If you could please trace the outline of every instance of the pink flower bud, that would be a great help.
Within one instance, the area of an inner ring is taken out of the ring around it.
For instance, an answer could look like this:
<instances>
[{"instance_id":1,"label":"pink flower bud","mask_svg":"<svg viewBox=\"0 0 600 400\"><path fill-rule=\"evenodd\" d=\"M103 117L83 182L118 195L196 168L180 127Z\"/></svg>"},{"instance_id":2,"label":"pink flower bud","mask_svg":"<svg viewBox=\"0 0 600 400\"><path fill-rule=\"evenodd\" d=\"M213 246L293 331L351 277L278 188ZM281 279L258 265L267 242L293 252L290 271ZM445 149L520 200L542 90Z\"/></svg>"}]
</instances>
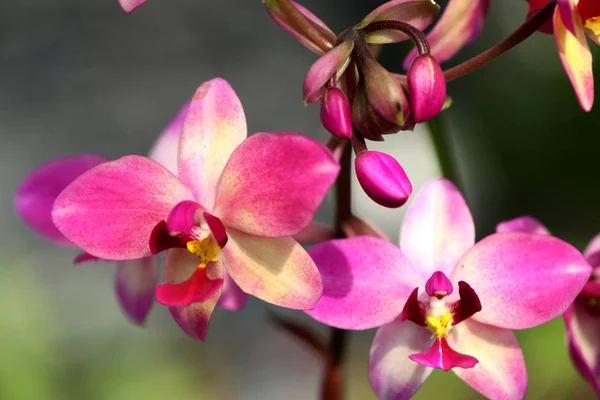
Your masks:
<instances>
[{"instance_id":1,"label":"pink flower bud","mask_svg":"<svg viewBox=\"0 0 600 400\"><path fill-rule=\"evenodd\" d=\"M408 199L412 191L412 186L410 180L401 166L394 158L387 154L376 151L364 151L357 156L355 162L356 175L361 186L365 192L372 200L385 207L394 208L402 206Z\"/></svg>"},{"instance_id":2,"label":"pink flower bud","mask_svg":"<svg viewBox=\"0 0 600 400\"><path fill-rule=\"evenodd\" d=\"M340 89L333 87L329 87L326 91L322 100L320 116L323 126L332 134L342 139L350 139L353 133L351 107L349 102L344 93Z\"/></svg>"},{"instance_id":3,"label":"pink flower bud","mask_svg":"<svg viewBox=\"0 0 600 400\"><path fill-rule=\"evenodd\" d=\"M435 59L429 55L419 55L413 62L408 72L407 81L412 114L415 122L423 122L431 119L437 115L442 109L446 96L446 81L441 68Z\"/></svg>"}]
</instances>

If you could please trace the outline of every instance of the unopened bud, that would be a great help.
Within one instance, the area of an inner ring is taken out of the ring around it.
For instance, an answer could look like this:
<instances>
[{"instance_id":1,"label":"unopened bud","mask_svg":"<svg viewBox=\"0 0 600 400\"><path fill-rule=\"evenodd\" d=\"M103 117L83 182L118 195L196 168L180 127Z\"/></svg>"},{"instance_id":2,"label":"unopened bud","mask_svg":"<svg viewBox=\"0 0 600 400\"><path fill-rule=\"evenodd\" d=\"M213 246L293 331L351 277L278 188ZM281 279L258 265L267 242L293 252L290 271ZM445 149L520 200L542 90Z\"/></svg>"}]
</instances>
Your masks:
<instances>
[{"instance_id":1,"label":"unopened bud","mask_svg":"<svg viewBox=\"0 0 600 400\"><path fill-rule=\"evenodd\" d=\"M446 97L446 81L442 69L434 58L430 55L419 55L413 62L408 72L407 80L412 116L415 122L423 122L431 119L437 115L443 108Z\"/></svg>"},{"instance_id":2,"label":"unopened bud","mask_svg":"<svg viewBox=\"0 0 600 400\"><path fill-rule=\"evenodd\" d=\"M407 175L399 163L391 155L376 151L365 151L357 155L355 162L356 175L361 186L367 195L375 202L385 207L392 208L396 208L405 204L412 192L412 185Z\"/></svg>"},{"instance_id":3,"label":"unopened bud","mask_svg":"<svg viewBox=\"0 0 600 400\"><path fill-rule=\"evenodd\" d=\"M329 87L326 91L322 100L321 105L320 117L323 125L330 133L342 139L350 139L353 133L351 107L349 102L344 93L340 89L333 87Z\"/></svg>"},{"instance_id":4,"label":"unopened bud","mask_svg":"<svg viewBox=\"0 0 600 400\"><path fill-rule=\"evenodd\" d=\"M409 104L400 81L397 79L374 59L365 59L362 65L362 69L365 79L365 89L368 102L375 112L387 121L401 126L405 124L409 110Z\"/></svg>"}]
</instances>

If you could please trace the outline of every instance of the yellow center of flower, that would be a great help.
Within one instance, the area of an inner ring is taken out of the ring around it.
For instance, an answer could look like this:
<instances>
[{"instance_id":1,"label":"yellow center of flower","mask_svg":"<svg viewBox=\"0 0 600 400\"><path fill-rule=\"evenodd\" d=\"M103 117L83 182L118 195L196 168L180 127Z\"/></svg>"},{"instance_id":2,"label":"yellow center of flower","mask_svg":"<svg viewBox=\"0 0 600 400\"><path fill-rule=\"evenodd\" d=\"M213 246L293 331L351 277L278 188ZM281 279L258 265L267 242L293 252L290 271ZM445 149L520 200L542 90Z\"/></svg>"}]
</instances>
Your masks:
<instances>
[{"instance_id":1,"label":"yellow center of flower","mask_svg":"<svg viewBox=\"0 0 600 400\"><path fill-rule=\"evenodd\" d=\"M221 249L216 240L211 236L209 236L201 240L195 240L187 242L186 246L189 252L196 256L200 258L200 264L197 266L200 268L204 268L211 262L215 262L219 260L219 256Z\"/></svg>"},{"instance_id":2,"label":"yellow center of flower","mask_svg":"<svg viewBox=\"0 0 600 400\"><path fill-rule=\"evenodd\" d=\"M449 330L451 329L453 316L451 313L446 313L438 317L430 315L425 318L427 324L427 328L433 333L436 338L442 338L447 337Z\"/></svg>"},{"instance_id":3,"label":"yellow center of flower","mask_svg":"<svg viewBox=\"0 0 600 400\"><path fill-rule=\"evenodd\" d=\"M597 17L588 18L585 22L585 27L589 29L596 35L600 35L600 16L595 16Z\"/></svg>"}]
</instances>

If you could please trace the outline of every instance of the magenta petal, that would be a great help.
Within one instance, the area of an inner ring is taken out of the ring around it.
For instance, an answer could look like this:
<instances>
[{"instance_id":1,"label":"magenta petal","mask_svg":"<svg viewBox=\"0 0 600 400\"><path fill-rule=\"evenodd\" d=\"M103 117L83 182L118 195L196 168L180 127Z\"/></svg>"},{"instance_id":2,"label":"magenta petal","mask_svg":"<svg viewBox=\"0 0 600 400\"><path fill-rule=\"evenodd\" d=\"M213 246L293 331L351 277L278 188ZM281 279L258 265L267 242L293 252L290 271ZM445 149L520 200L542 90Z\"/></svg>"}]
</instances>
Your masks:
<instances>
[{"instance_id":1,"label":"magenta petal","mask_svg":"<svg viewBox=\"0 0 600 400\"><path fill-rule=\"evenodd\" d=\"M154 290L157 283L159 270L159 261L158 257L151 256L143 259L123 261L118 262L115 278L115 291L120 305L127 316L135 323L141 325L145 322L147 316L154 302Z\"/></svg>"},{"instance_id":2,"label":"magenta petal","mask_svg":"<svg viewBox=\"0 0 600 400\"><path fill-rule=\"evenodd\" d=\"M209 227L215 239L220 247L223 248L227 244L228 238L226 231L226 229L224 225L220 219L204 211L203 215L204 219Z\"/></svg>"},{"instance_id":3,"label":"magenta petal","mask_svg":"<svg viewBox=\"0 0 600 400\"><path fill-rule=\"evenodd\" d=\"M227 228L233 227L249 234L270 237L280 237L297 234L312 221L317 210L338 174L340 168L338 163L324 145L314 139L299 134L283 133L258 133L250 137L234 151L222 174L214 215L220 218Z\"/></svg>"},{"instance_id":4,"label":"magenta petal","mask_svg":"<svg viewBox=\"0 0 600 400\"><path fill-rule=\"evenodd\" d=\"M575 366L583 378L590 383L598 396L600 396L600 382L597 376L597 372L600 366L600 327L598 316L590 313L580 305L575 303L564 313L564 319L567 331L567 339L570 356Z\"/></svg>"},{"instance_id":5,"label":"magenta petal","mask_svg":"<svg viewBox=\"0 0 600 400\"><path fill-rule=\"evenodd\" d=\"M534 234L543 234L547 235L550 234L549 230L539 221L532 217L528 216L521 216L508 221L504 221L498 224L496 228L496 232L518 232Z\"/></svg>"},{"instance_id":6,"label":"magenta petal","mask_svg":"<svg viewBox=\"0 0 600 400\"><path fill-rule=\"evenodd\" d=\"M220 290L223 285L223 279L210 280L207 276L207 272L205 268L197 268L190 278L184 282L172 284L163 284L156 287L156 301L167 306L187 306L197 302L202 302L212 297L217 290Z\"/></svg>"},{"instance_id":7,"label":"magenta petal","mask_svg":"<svg viewBox=\"0 0 600 400\"><path fill-rule=\"evenodd\" d=\"M482 307L478 296L469 284L463 281L458 281L459 291L459 295L460 299L454 304L452 312L453 314L452 324L456 325L472 316L476 313L481 311Z\"/></svg>"},{"instance_id":8,"label":"magenta petal","mask_svg":"<svg viewBox=\"0 0 600 400\"><path fill-rule=\"evenodd\" d=\"M474 357L457 352L450 347L444 337L440 339L436 339L430 349L424 352L410 355L409 358L413 361L423 366L442 369L447 371L453 368L473 368L479 361Z\"/></svg>"},{"instance_id":9,"label":"magenta petal","mask_svg":"<svg viewBox=\"0 0 600 400\"><path fill-rule=\"evenodd\" d=\"M178 154L179 140L184 121L186 116L189 105L188 101L180 109L174 118L170 123L163 131L155 143L150 152L148 157L160 163L172 173L177 176L178 172Z\"/></svg>"},{"instance_id":10,"label":"magenta petal","mask_svg":"<svg viewBox=\"0 0 600 400\"><path fill-rule=\"evenodd\" d=\"M468 251L458 264L459 266L451 278L452 281L462 280L470 284L479 297L483 309L471 318L480 322L506 329L525 329L545 323L563 313L579 293L591 275L591 268L581 253L568 243L548 235L535 235L520 233L497 233L485 238Z\"/></svg>"},{"instance_id":11,"label":"magenta petal","mask_svg":"<svg viewBox=\"0 0 600 400\"><path fill-rule=\"evenodd\" d=\"M28 175L23 181L17 190L15 198L15 207L18 215L32 230L57 244L68 246L73 245L55 226L51 216L52 207L59 194L78 176L106 160L100 156L92 154L85 154L77 156L55 159L42 165Z\"/></svg>"},{"instance_id":12,"label":"magenta petal","mask_svg":"<svg viewBox=\"0 0 600 400\"><path fill-rule=\"evenodd\" d=\"M167 232L172 235L181 234L187 234L196 224L196 212L202 209L200 205L194 201L187 200L179 203L172 209L167 218L166 225Z\"/></svg>"},{"instance_id":13,"label":"magenta petal","mask_svg":"<svg viewBox=\"0 0 600 400\"><path fill-rule=\"evenodd\" d=\"M308 251L319 269L323 283L323 295L313 310L306 311L308 315L325 324L344 329L368 329L388 323L398 317L413 288L419 284L420 277L407 259L397 247L382 239L366 236L360 236L347 239L334 240L316 245Z\"/></svg>"},{"instance_id":14,"label":"magenta petal","mask_svg":"<svg viewBox=\"0 0 600 400\"><path fill-rule=\"evenodd\" d=\"M191 193L165 168L156 162L141 156L127 156L114 161L103 163L80 176L61 193L55 202L52 214L53 220L58 229L70 240L85 251L95 256L108 260L119 260L143 258L151 254L149 243L152 231L159 222L166 219L172 208L181 201L193 199Z\"/></svg>"},{"instance_id":15,"label":"magenta petal","mask_svg":"<svg viewBox=\"0 0 600 400\"><path fill-rule=\"evenodd\" d=\"M427 279L436 271L440 271L450 277L459 259L474 244L475 236L473 219L464 199L454 184L445 179L436 179L426 183L417 194L404 217L400 238L400 247L403 252L422 273L423 280Z\"/></svg>"},{"instance_id":16,"label":"magenta petal","mask_svg":"<svg viewBox=\"0 0 600 400\"><path fill-rule=\"evenodd\" d=\"M122 9L128 13L132 12L134 10L138 7L146 2L148 0L119 0L119 4L121 5Z\"/></svg>"},{"instance_id":17,"label":"magenta petal","mask_svg":"<svg viewBox=\"0 0 600 400\"><path fill-rule=\"evenodd\" d=\"M238 311L245 307L248 299L248 295L244 292L241 289L233 280L230 276L226 269L224 269L223 274L224 280L222 293L217 305L227 310L232 311Z\"/></svg>"},{"instance_id":18,"label":"magenta petal","mask_svg":"<svg viewBox=\"0 0 600 400\"><path fill-rule=\"evenodd\" d=\"M409 354L426 350L431 341L429 332L425 329L410 322L401 322L397 320L392 323L381 327L376 334L370 351L369 372L369 378L372 386L379 399L386 400L408 400L414 395L434 369L425 367L409 360Z\"/></svg>"},{"instance_id":19,"label":"magenta petal","mask_svg":"<svg viewBox=\"0 0 600 400\"><path fill-rule=\"evenodd\" d=\"M303 85L303 98L306 103L312 103L320 100L324 93L326 83L334 76L340 76L342 72L347 66L349 58L354 46L354 41L347 41L338 45L318 59L310 68L305 78Z\"/></svg>"},{"instance_id":20,"label":"magenta petal","mask_svg":"<svg viewBox=\"0 0 600 400\"><path fill-rule=\"evenodd\" d=\"M468 353L479 361L474 368L465 369L461 368L452 369L455 374L469 385L487 398L492 399L520 400L524 398L527 388L527 373L523 356L517 339L512 331L481 324L469 319L452 329L448 338L449 345L457 351Z\"/></svg>"},{"instance_id":21,"label":"magenta petal","mask_svg":"<svg viewBox=\"0 0 600 400\"><path fill-rule=\"evenodd\" d=\"M355 169L357 178L361 186L367 195L375 202L385 207L392 208L396 208L405 204L412 192L412 185L406 173L397 160L388 154L376 151L364 151L357 156L355 160Z\"/></svg>"}]
</instances>

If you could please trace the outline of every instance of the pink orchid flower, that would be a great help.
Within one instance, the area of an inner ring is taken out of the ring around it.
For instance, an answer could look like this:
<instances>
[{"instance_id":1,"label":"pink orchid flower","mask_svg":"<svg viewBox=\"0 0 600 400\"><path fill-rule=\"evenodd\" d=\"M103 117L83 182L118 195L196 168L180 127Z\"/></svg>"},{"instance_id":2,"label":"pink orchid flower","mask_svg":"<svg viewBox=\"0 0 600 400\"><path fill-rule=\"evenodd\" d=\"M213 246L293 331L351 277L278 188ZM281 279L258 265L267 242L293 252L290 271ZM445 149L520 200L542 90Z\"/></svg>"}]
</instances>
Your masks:
<instances>
[{"instance_id":1,"label":"pink orchid flower","mask_svg":"<svg viewBox=\"0 0 600 400\"><path fill-rule=\"evenodd\" d=\"M52 207L59 194L81 174L107 161L104 157L92 154L83 154L78 156L55 159L40 166L26 177L18 189L15 198L15 206L18 216L34 231L59 246L74 248L78 247L60 232L53 223L51 215ZM115 292L119 303L126 316L133 322L140 325L144 324L154 302L154 293L159 271L159 261L157 257L151 256L138 259L120 261L116 263ZM162 133L152 149L149 157L161 163L176 174L176 160L177 148L172 145L177 143L187 105L182 108L174 119ZM95 261L99 259L84 252L76 257L74 261L77 264L88 261Z\"/></svg>"},{"instance_id":2,"label":"pink orchid flower","mask_svg":"<svg viewBox=\"0 0 600 400\"><path fill-rule=\"evenodd\" d=\"M552 24L544 26L542 31L548 33L554 32L556 43L561 61L574 89L579 102L584 111L590 111L594 101L594 89L592 57L587 41L588 36L595 44L600 44L600 2L596 0L558 0ZM530 15L546 4L548 0L527 0L530 6Z\"/></svg>"},{"instance_id":3,"label":"pink orchid flower","mask_svg":"<svg viewBox=\"0 0 600 400\"><path fill-rule=\"evenodd\" d=\"M600 313L600 234L594 237L584 250L584 255L589 263L593 268L592 276L576 299L563 315L565 323L568 348L573 363L580 374L591 385L598 396L600 396L600 381L597 374L600 369L600 325L599 321ZM548 229L540 222L530 216L523 216L498 224L497 231L512 231L550 235Z\"/></svg>"},{"instance_id":4,"label":"pink orchid flower","mask_svg":"<svg viewBox=\"0 0 600 400\"><path fill-rule=\"evenodd\" d=\"M524 329L539 325L561 315L577 295L591 274L591 269L581 253L569 244L553 237L520 233L496 233L475 244L474 225L470 211L457 188L448 180L438 179L426 183L414 199L405 216L400 238L400 249L385 240L367 236L324 242L309 250L323 277L324 296L308 314L319 321L344 329L367 329L382 325L375 336L370 355L370 378L373 388L380 399L407 399L414 395L434 368L452 370L468 384L488 398L499 399L522 399L526 392L527 378L523 355L512 329Z\"/></svg>"},{"instance_id":5,"label":"pink orchid flower","mask_svg":"<svg viewBox=\"0 0 600 400\"><path fill-rule=\"evenodd\" d=\"M119 0L119 3L124 11L128 13L130 13L140 6L146 2L146 0Z\"/></svg>"},{"instance_id":6,"label":"pink orchid flower","mask_svg":"<svg viewBox=\"0 0 600 400\"><path fill-rule=\"evenodd\" d=\"M177 177L156 161L140 156L128 156L98 166L81 175L61 193L54 204L53 219L59 230L70 240L92 255L105 259L122 260L141 258L168 249L164 277L166 283L156 289L157 301L168 306L175 320L186 333L201 340L205 339L211 314L224 288L224 268L243 291L270 303L293 309L311 309L322 294L322 283L318 270L308 254L291 236L298 233L308 225L339 171L339 164L325 146L313 139L293 133L260 133L247 137L245 116L239 99L226 81L219 78L205 83L198 89L191 102L184 122L179 144Z\"/></svg>"}]
</instances>

